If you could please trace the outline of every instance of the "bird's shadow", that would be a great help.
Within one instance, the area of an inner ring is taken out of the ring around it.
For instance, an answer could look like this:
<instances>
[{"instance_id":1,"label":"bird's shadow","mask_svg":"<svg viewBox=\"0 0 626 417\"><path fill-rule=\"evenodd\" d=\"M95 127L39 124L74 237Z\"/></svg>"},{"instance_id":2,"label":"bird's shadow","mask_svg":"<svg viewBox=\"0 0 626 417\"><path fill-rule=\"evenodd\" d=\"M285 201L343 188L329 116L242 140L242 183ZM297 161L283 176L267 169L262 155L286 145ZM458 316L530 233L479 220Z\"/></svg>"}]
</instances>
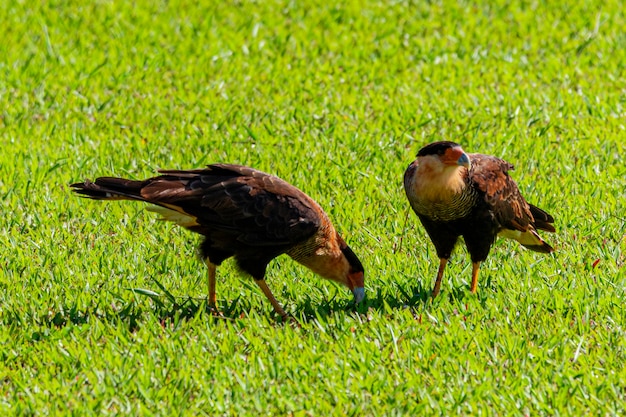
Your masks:
<instances>
[{"instance_id":1,"label":"bird's shadow","mask_svg":"<svg viewBox=\"0 0 626 417\"><path fill-rule=\"evenodd\" d=\"M71 324L76 325L86 324L93 318L114 323L124 324L131 331L137 330L145 319L144 315L148 314L157 317L162 326L172 326L199 316L215 323L227 323L246 319L254 308L247 302L241 298L219 303L219 312L207 303L206 299L188 296L182 297L173 296L156 278L154 281L161 292L143 289L128 289L137 295L147 297L152 301L148 307L136 297L114 310L102 308L98 304L92 308L79 308L75 305L66 305L38 320L43 329L32 334L33 339L38 340L46 336L46 328L61 328ZM357 304L345 297L343 289L339 289L332 298L321 301L305 294L297 304L291 304L289 309L292 322L303 324L319 320L325 320L340 312L359 315L368 315L372 310L388 316L393 310L430 308L446 300L455 303L462 303L470 294L467 285L453 286L433 300L431 288L418 280L413 284L395 284L391 287L378 287L374 292L370 291L362 302ZM277 325L286 321L269 309L265 309ZM22 319L16 314L11 321L21 324Z\"/></svg>"}]
</instances>

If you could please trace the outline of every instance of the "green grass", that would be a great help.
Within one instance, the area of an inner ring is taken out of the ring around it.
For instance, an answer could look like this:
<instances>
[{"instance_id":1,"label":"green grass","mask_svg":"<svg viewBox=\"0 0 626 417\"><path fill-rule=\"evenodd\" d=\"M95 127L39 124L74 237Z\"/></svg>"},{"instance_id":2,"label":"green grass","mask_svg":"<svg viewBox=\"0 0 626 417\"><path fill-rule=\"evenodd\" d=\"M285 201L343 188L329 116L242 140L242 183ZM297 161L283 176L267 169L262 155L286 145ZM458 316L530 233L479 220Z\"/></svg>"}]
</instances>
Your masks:
<instances>
[{"instance_id":1,"label":"green grass","mask_svg":"<svg viewBox=\"0 0 626 417\"><path fill-rule=\"evenodd\" d=\"M0 1L0 244L0 414L73 415L459 415L619 415L626 412L625 213L626 20L621 1L443 2L231 2L161 1L28 2ZM144 179L159 168L194 168L213 162L243 163L277 175L300 187L320 203L366 266L367 301L355 310L348 290L326 282L284 256L273 261L268 272L268 285L302 327L283 326L257 287L227 262L218 272L218 301L227 318L217 319L205 310L206 272L194 254L198 237L164 222L130 202L101 203L75 198L66 187L70 182L108 174ZM428 301L438 262L431 244L408 205L401 184L403 172L421 145L438 139L457 140L467 151L495 154L517 165L513 174L527 199L555 215L557 234L543 236L559 250L547 257L499 240L482 269L478 295L469 294L470 263L463 247L458 248L447 269L440 298Z\"/></svg>"}]
</instances>

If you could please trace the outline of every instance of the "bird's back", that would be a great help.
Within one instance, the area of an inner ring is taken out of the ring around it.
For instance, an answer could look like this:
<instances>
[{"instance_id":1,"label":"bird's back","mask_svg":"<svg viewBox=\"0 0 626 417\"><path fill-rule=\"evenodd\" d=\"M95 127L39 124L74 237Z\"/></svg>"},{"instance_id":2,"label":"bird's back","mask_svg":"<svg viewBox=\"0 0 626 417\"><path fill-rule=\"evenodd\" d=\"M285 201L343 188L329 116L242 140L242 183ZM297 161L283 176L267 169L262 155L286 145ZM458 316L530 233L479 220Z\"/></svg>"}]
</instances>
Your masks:
<instances>
[{"instance_id":1,"label":"bird's back","mask_svg":"<svg viewBox=\"0 0 626 417\"><path fill-rule=\"evenodd\" d=\"M212 164L203 169L181 170L160 170L161 175L142 181L105 177L98 178L94 183L89 182L74 184L78 192L92 198L103 199L135 199L154 204L149 209L161 214L164 220L169 220L198 233L205 235L214 243L233 249L243 250L247 247L277 247L288 246L306 239L313 235L326 219L326 215L316 202L296 187L277 177L245 166L226 164Z\"/></svg>"},{"instance_id":2,"label":"bird's back","mask_svg":"<svg viewBox=\"0 0 626 417\"><path fill-rule=\"evenodd\" d=\"M528 203L521 194L517 184L510 176L508 172L514 169L513 165L502 159L491 156L479 154L469 154L472 164L468 179L469 185L480 195L480 201L484 204L484 208L493 213L494 219L499 227L525 231L530 227L535 227L550 231L555 231L551 224L554 220L548 213Z\"/></svg>"}]
</instances>

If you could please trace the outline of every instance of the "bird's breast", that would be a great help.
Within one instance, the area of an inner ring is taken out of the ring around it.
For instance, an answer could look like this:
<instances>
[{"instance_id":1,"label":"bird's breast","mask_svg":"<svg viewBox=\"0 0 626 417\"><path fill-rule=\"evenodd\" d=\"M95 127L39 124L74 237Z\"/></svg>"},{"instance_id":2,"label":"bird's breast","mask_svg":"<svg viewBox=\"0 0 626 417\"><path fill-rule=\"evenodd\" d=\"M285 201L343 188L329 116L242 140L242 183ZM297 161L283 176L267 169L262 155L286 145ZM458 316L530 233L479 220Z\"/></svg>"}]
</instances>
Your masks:
<instances>
[{"instance_id":1,"label":"bird's breast","mask_svg":"<svg viewBox=\"0 0 626 417\"><path fill-rule=\"evenodd\" d=\"M404 182L405 191L413 209L418 215L437 221L451 221L466 217L470 214L477 202L477 196L475 191L467 182L467 170L463 167L456 167L452 169L435 169L440 167L436 164L418 164L414 163L406 170Z\"/></svg>"},{"instance_id":2,"label":"bird's breast","mask_svg":"<svg viewBox=\"0 0 626 417\"><path fill-rule=\"evenodd\" d=\"M424 198L417 195L413 196L410 200L412 207L417 214L436 221L451 221L466 217L470 214L476 203L476 195L470 192L462 192L443 196L441 198Z\"/></svg>"}]
</instances>

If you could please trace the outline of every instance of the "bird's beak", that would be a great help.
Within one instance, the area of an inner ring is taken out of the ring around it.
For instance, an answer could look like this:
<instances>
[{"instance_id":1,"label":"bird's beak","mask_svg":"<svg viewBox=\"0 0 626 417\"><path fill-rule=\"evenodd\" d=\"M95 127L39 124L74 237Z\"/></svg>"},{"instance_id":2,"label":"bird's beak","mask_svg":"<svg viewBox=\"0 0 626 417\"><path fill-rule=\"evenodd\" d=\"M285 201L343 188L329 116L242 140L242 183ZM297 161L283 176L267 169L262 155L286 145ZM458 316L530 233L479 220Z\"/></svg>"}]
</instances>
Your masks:
<instances>
[{"instance_id":1,"label":"bird's beak","mask_svg":"<svg viewBox=\"0 0 626 417\"><path fill-rule=\"evenodd\" d=\"M463 152L457 161L457 164L465 167L469 170L471 166L471 163L469 158L467 154Z\"/></svg>"},{"instance_id":2,"label":"bird's beak","mask_svg":"<svg viewBox=\"0 0 626 417\"><path fill-rule=\"evenodd\" d=\"M363 300L365 296L364 287L356 287L352 289L352 292L354 296L355 303L357 304L359 303Z\"/></svg>"}]
</instances>

